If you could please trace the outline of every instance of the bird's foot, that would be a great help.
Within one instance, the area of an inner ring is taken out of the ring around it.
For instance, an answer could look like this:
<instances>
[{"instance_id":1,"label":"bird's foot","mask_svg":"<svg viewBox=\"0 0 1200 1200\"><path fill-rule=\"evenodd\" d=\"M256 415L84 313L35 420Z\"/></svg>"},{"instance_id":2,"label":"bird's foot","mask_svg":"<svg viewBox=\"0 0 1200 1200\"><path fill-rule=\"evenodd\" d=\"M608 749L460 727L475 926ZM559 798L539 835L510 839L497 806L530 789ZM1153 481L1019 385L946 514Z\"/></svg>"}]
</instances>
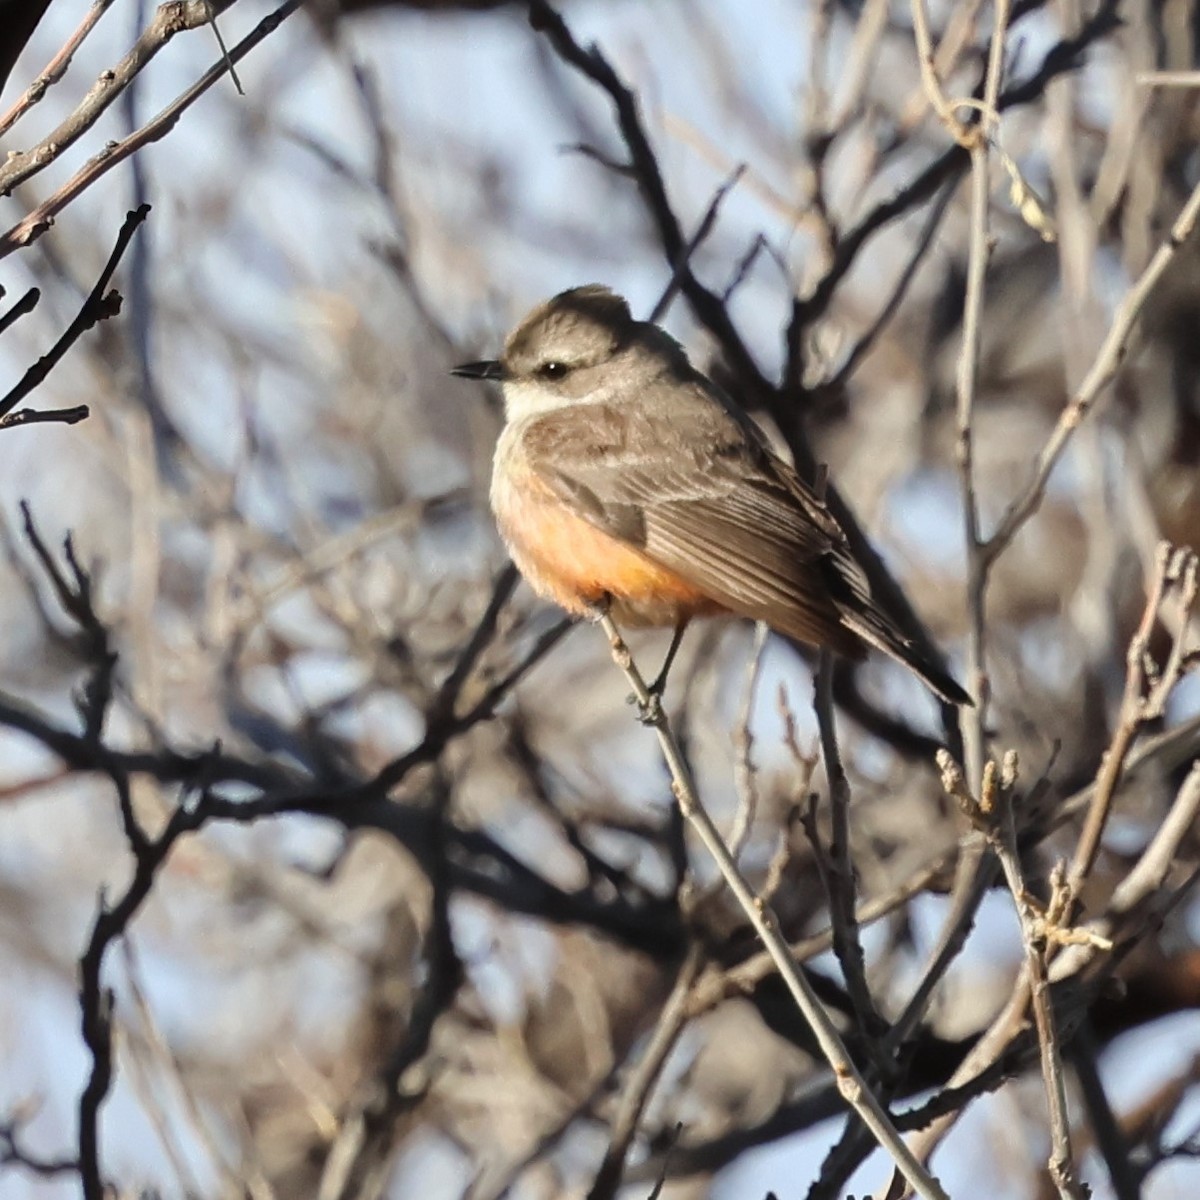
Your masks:
<instances>
[{"instance_id":1,"label":"bird's foot","mask_svg":"<svg viewBox=\"0 0 1200 1200\"><path fill-rule=\"evenodd\" d=\"M643 723L651 725L662 719L662 702L671 669L682 640L687 623L686 619L678 622L674 629L672 639L658 675L647 687L648 700L641 705Z\"/></svg>"},{"instance_id":2,"label":"bird's foot","mask_svg":"<svg viewBox=\"0 0 1200 1200\"><path fill-rule=\"evenodd\" d=\"M662 724L666 718L662 704L661 689L651 685L644 700L632 692L626 698L628 703L637 707L639 722L645 726L654 727ZM661 681L655 680L656 686Z\"/></svg>"},{"instance_id":3,"label":"bird's foot","mask_svg":"<svg viewBox=\"0 0 1200 1200\"><path fill-rule=\"evenodd\" d=\"M599 597L600 598L586 602L586 618L594 623L598 623L609 614L612 606L612 598L606 592Z\"/></svg>"},{"instance_id":4,"label":"bird's foot","mask_svg":"<svg viewBox=\"0 0 1200 1200\"><path fill-rule=\"evenodd\" d=\"M648 684L647 690L650 696L660 700L664 696L668 679L671 664L669 661L664 663L663 668L652 682Z\"/></svg>"}]
</instances>

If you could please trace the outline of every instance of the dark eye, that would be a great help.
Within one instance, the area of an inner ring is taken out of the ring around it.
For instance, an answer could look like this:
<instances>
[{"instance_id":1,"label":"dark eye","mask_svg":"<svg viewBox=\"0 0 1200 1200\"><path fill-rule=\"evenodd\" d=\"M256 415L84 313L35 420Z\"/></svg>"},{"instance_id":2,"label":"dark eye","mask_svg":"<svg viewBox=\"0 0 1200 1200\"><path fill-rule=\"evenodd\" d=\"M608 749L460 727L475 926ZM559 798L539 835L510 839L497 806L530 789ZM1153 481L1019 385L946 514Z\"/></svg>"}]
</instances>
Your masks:
<instances>
[{"instance_id":1,"label":"dark eye","mask_svg":"<svg viewBox=\"0 0 1200 1200\"><path fill-rule=\"evenodd\" d=\"M538 375L543 378L549 380L555 380L563 378L570 370L568 365L559 361L551 361L545 363L538 368Z\"/></svg>"}]
</instances>

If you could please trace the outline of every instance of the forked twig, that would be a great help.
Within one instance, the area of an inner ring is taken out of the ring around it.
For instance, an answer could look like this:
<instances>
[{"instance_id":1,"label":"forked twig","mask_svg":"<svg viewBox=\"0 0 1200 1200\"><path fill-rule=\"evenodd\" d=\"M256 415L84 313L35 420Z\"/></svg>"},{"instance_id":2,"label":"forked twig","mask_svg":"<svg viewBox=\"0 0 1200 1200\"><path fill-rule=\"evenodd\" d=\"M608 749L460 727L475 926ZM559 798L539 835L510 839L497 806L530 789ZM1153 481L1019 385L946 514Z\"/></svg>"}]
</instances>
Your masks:
<instances>
[{"instance_id":1,"label":"forked twig","mask_svg":"<svg viewBox=\"0 0 1200 1200\"><path fill-rule=\"evenodd\" d=\"M140 128L119 141L109 143L91 158L60 187L0 236L0 259L33 242L49 229L57 215L98 179L140 149L163 138L173 129L183 112L229 72L227 61L222 57L193 84ZM266 15L228 54L228 63L236 63L279 27L280 23L300 8L302 0L285 0L274 11Z\"/></svg>"},{"instance_id":2,"label":"forked twig","mask_svg":"<svg viewBox=\"0 0 1200 1200\"><path fill-rule=\"evenodd\" d=\"M701 803L688 768L662 708L649 689L612 618L604 613L598 620L609 640L613 658L631 685L644 721L654 730L672 780L672 789L683 815L701 839L774 962L784 982L814 1034L831 1069L840 1094L870 1130L881 1147L890 1154L908 1183L926 1200L949 1200L939 1183L915 1157L851 1059L834 1024L797 965L768 904L756 894L735 863L710 816Z\"/></svg>"},{"instance_id":3,"label":"forked twig","mask_svg":"<svg viewBox=\"0 0 1200 1200\"><path fill-rule=\"evenodd\" d=\"M1031 477L1025 488L1013 498L995 530L984 544L984 554L989 563L994 562L1039 507L1051 474L1061 458L1073 434L1094 407L1109 383L1114 379L1130 347L1138 319L1147 300L1184 244L1193 236L1200 213L1200 186L1198 182L1168 234L1145 269L1118 305L1105 339L1089 371L1060 415L1057 424L1039 454Z\"/></svg>"},{"instance_id":4,"label":"forked twig","mask_svg":"<svg viewBox=\"0 0 1200 1200\"><path fill-rule=\"evenodd\" d=\"M91 7L78 27L22 95L0 119L0 136L5 135L27 111L42 100L51 86L63 78L77 50L104 13L112 4L114 0L93 0Z\"/></svg>"},{"instance_id":5,"label":"forked twig","mask_svg":"<svg viewBox=\"0 0 1200 1200\"><path fill-rule=\"evenodd\" d=\"M144 204L128 213L119 232L113 249L95 284L72 322L47 353L38 359L0 401L0 428L39 422L56 421L72 424L87 417L87 405L81 405L70 409L41 412L17 412L13 411L41 384L79 338L98 323L120 313L121 295L108 287L120 261L138 228L150 213L150 205Z\"/></svg>"},{"instance_id":6,"label":"forked twig","mask_svg":"<svg viewBox=\"0 0 1200 1200\"><path fill-rule=\"evenodd\" d=\"M1051 901L1043 913L1026 887L1018 849L1016 822L1013 807L1018 768L1016 752L1008 751L999 770L992 759L986 764L978 798L971 793L957 764L946 753L938 757L946 793L957 801L975 827L985 834L1002 867L1018 915L1025 954L1030 1003L1033 1011L1050 1119L1051 1151L1048 1170L1062 1200L1086 1200L1087 1194L1077 1176L1072 1152L1061 1046L1050 989L1049 961L1056 942L1076 939L1074 932L1064 929L1063 920L1069 907L1065 873L1060 862L1051 874ZM1077 936L1087 939L1094 935L1084 933Z\"/></svg>"},{"instance_id":7,"label":"forked twig","mask_svg":"<svg viewBox=\"0 0 1200 1200\"><path fill-rule=\"evenodd\" d=\"M1200 564L1195 553L1188 548L1175 548L1164 541L1156 551L1156 569L1143 615L1127 652L1127 674L1117 729L1099 772L1083 828L1071 864L1068 880L1072 895L1077 896L1096 859L1115 794L1134 740L1145 723L1162 715L1169 694L1185 668L1184 642L1190 613L1198 594ZM1152 674L1148 662L1149 643L1162 606L1170 594L1175 593L1181 617L1166 665Z\"/></svg>"}]
</instances>

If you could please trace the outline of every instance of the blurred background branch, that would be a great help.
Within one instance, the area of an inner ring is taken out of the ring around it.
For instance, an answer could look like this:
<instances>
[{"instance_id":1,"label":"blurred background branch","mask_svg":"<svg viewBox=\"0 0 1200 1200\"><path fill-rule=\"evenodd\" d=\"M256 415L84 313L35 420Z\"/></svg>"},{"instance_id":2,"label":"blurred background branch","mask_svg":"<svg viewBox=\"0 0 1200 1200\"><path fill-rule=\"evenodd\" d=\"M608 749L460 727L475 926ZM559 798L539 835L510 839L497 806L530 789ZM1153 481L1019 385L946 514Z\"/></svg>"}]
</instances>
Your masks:
<instances>
[{"instance_id":1,"label":"blurred background branch","mask_svg":"<svg viewBox=\"0 0 1200 1200\"><path fill-rule=\"evenodd\" d=\"M689 631L665 701L682 760L748 887L763 898L856 1069L951 1197L1053 1195L1044 1061L1059 1096L1057 1145L1094 1196L1162 1198L1196 1192L1200 989L1195 547L1200 539L1200 398L1196 4L1014 3L1003 40L991 5L792 4L790 0L527 3L70 3L0 4L3 302L0 342L11 381L0 486L0 931L7 969L0 985L0 1190L7 1199L156 1194L263 1200L463 1196L889 1194L890 1165L853 1114L755 932L687 831L651 737L634 721L601 637L538 605L505 560L486 505L499 405L447 376L450 363L493 354L516 316L557 289L601 280L662 320L808 477L829 466L829 498L909 632L962 678L973 639L990 687L963 787L980 798L984 762L1014 752L1007 888L983 835L942 787L935 752L963 761L959 722L887 662L835 663L813 708L814 654L730 623ZM958 450L970 436L976 583L971 603ZM955 401L964 340L975 347L969 406ZM1040 988L1042 1043L1030 1020L1031 969ZM662 646L638 634L630 651L655 662Z\"/></svg>"}]
</instances>

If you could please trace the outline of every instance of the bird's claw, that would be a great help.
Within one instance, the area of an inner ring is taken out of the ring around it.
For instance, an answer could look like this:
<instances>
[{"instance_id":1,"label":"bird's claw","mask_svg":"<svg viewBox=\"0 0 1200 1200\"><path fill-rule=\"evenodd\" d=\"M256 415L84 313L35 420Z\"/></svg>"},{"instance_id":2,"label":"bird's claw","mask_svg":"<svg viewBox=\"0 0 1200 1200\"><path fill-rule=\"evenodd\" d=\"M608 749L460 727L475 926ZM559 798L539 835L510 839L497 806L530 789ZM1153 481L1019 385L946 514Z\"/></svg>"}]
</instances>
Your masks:
<instances>
[{"instance_id":1,"label":"bird's claw","mask_svg":"<svg viewBox=\"0 0 1200 1200\"><path fill-rule=\"evenodd\" d=\"M627 696L627 703L637 706L638 711L638 719L641 724L648 726L655 726L663 722L664 716L661 694L661 689L653 687L647 689L647 695L645 700L632 693Z\"/></svg>"},{"instance_id":2,"label":"bird's claw","mask_svg":"<svg viewBox=\"0 0 1200 1200\"><path fill-rule=\"evenodd\" d=\"M586 605L586 615L589 620L597 623L609 614L612 606L611 596L605 593L599 599L588 601Z\"/></svg>"}]
</instances>

